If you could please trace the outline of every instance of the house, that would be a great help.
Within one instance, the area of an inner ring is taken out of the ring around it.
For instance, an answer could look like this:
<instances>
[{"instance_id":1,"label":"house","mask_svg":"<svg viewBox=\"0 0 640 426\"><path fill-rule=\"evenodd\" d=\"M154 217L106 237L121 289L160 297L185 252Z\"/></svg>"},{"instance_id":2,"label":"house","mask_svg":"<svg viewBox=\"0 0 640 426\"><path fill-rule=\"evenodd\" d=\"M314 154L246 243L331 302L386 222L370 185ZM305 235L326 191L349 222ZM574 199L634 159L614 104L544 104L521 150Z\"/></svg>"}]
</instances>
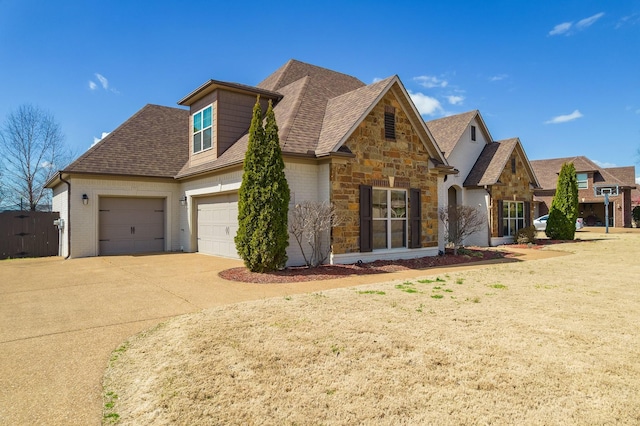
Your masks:
<instances>
[{"instance_id":1,"label":"house","mask_svg":"<svg viewBox=\"0 0 640 426\"><path fill-rule=\"evenodd\" d=\"M555 193L558 177L563 164L568 163L573 163L576 170L578 185L579 211L579 217L582 217L586 226L606 226L606 214L604 202L604 196L596 196L595 187L613 188L617 187L619 195L609 197L609 227L631 227L632 193L636 189L635 180L635 166L603 168L584 156L537 160L531 162L535 172L540 180L541 188L535 190L534 194L537 205L537 215L543 215L548 213Z\"/></svg>"},{"instance_id":2,"label":"house","mask_svg":"<svg viewBox=\"0 0 640 426\"><path fill-rule=\"evenodd\" d=\"M341 221L328 238L331 245L330 262L337 263L421 257L436 254L444 248L439 242L438 189L447 175L456 172L447 162L398 77L393 76L368 85L351 76L291 59L255 87L234 83L209 80L179 101L180 109L148 104L49 181L47 186L53 190L53 206L63 217L61 255L71 257L166 251L197 252L219 256L238 257L233 240L237 230L237 204L253 106L259 97L264 112L269 101L273 102L291 195L290 209L303 201L328 201L334 204ZM299 249L291 238L288 250L289 265L304 264Z\"/></svg>"},{"instance_id":3,"label":"house","mask_svg":"<svg viewBox=\"0 0 640 426\"><path fill-rule=\"evenodd\" d=\"M427 122L427 126L434 136L448 163L456 169L458 173L444 176L439 199L439 207L444 209L448 206L465 205L477 207L484 220L484 227L464 240L465 245L492 246L513 242L517 231L532 224L533 206L533 190L539 186L538 181L519 139L515 138L499 141L494 141L479 111L475 110Z\"/></svg>"}]
</instances>

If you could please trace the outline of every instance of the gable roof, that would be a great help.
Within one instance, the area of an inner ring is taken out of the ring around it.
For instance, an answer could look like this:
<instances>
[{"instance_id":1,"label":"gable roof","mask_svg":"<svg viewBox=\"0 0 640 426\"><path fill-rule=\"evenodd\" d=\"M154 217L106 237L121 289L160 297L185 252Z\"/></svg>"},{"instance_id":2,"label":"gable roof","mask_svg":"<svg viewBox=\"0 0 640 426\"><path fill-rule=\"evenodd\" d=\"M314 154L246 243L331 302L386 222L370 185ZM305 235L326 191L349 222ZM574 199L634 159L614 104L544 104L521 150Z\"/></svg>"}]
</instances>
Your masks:
<instances>
[{"instance_id":1,"label":"gable roof","mask_svg":"<svg viewBox=\"0 0 640 426\"><path fill-rule=\"evenodd\" d=\"M320 156L335 152L340 148L355 129L365 118L386 93L392 91L399 100L403 109L421 136L421 139L430 155L437 163L444 164L445 160L438 148L432 135L412 103L398 76L396 75L344 94L329 100L324 118L321 135L315 153Z\"/></svg>"},{"instance_id":2,"label":"gable roof","mask_svg":"<svg viewBox=\"0 0 640 426\"><path fill-rule=\"evenodd\" d=\"M433 137L397 76L368 85L354 77L324 68L294 60L290 60L255 87L232 83L210 80L182 99L181 104L188 105L213 90L220 89L262 94L274 101L274 108L283 154L305 156L314 158L338 152L346 139L386 93L392 91L416 129L435 164L444 171L449 168ZM214 160L194 167L189 165L189 110L147 105L70 165L64 172L77 173L91 173L138 176L185 178L227 167L241 165L248 145L248 131Z\"/></svg>"},{"instance_id":3,"label":"gable roof","mask_svg":"<svg viewBox=\"0 0 640 426\"><path fill-rule=\"evenodd\" d=\"M477 160L464 182L463 187L470 187L500 184L499 179L515 149L523 156L526 168L530 178L530 183L535 187L539 187L539 183L518 137L504 140L493 142L486 145Z\"/></svg>"},{"instance_id":4,"label":"gable roof","mask_svg":"<svg viewBox=\"0 0 640 426\"><path fill-rule=\"evenodd\" d=\"M148 177L174 177L188 159L189 153L188 127L189 111L181 109L148 104L137 112L121 125L87 151L63 170L62 172L143 176Z\"/></svg>"},{"instance_id":5,"label":"gable roof","mask_svg":"<svg viewBox=\"0 0 640 426\"><path fill-rule=\"evenodd\" d=\"M564 163L573 163L577 173L594 172L594 183L597 185L618 185L622 187L626 187L635 188L635 166L611 168L602 168L586 157L582 156L570 157L530 161L540 181L542 189L549 190L555 190L559 173Z\"/></svg>"},{"instance_id":6,"label":"gable roof","mask_svg":"<svg viewBox=\"0 0 640 426\"><path fill-rule=\"evenodd\" d=\"M413 117L413 124L423 136L423 141L430 155L438 165L447 163L435 144L434 140L397 76L393 76L378 82L368 85L353 77L327 69L290 59L286 64L257 86L265 90L276 91L282 95L282 99L273 107L279 129L279 137L283 154L304 155L314 157L324 156L338 151L346 139L388 90L394 90L401 102L409 117ZM220 168L242 163L248 144L248 134L245 134L214 161L195 167L186 166L177 174L178 179L214 170Z\"/></svg>"},{"instance_id":7,"label":"gable roof","mask_svg":"<svg viewBox=\"0 0 640 426\"><path fill-rule=\"evenodd\" d=\"M472 120L477 118L480 124L480 130L485 134L485 138L489 143L493 140L483 119L478 110L473 110L465 113L449 116L429 121L425 123L435 138L436 142L444 154L447 159L455 147L470 124Z\"/></svg>"}]
</instances>

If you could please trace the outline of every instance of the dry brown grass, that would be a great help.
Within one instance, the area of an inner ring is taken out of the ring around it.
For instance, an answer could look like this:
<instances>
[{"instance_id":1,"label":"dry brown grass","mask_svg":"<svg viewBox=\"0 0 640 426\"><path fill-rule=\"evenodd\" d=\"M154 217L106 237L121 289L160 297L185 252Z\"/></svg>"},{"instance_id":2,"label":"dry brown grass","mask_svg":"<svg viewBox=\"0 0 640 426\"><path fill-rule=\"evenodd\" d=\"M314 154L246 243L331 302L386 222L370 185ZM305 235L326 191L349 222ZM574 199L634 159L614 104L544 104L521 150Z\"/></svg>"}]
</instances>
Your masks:
<instances>
[{"instance_id":1,"label":"dry brown grass","mask_svg":"<svg viewBox=\"0 0 640 426\"><path fill-rule=\"evenodd\" d=\"M117 413L122 424L249 424L272 425L297 424L555 424L640 424L640 263L638 259L640 234L603 235L580 233L579 237L599 240L553 246L554 250L572 251L573 255L529 262L504 264L438 276L443 282L393 282L238 304L176 318L132 339L115 353L105 375L105 391L118 396L114 407L105 413Z\"/></svg>"}]
</instances>

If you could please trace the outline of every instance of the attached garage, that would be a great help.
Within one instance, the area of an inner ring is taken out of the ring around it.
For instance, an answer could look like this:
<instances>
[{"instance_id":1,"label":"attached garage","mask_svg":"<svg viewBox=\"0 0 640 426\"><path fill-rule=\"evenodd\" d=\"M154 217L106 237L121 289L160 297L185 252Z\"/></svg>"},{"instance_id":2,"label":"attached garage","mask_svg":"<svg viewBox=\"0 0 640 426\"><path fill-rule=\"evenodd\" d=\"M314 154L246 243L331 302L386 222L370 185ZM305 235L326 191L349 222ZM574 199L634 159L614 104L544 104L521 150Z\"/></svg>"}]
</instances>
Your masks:
<instances>
[{"instance_id":1,"label":"attached garage","mask_svg":"<svg viewBox=\"0 0 640 426\"><path fill-rule=\"evenodd\" d=\"M136 198L100 197L99 204L99 255L131 254L157 252L165 251L165 200L161 198Z\"/></svg>"},{"instance_id":2,"label":"attached garage","mask_svg":"<svg viewBox=\"0 0 640 426\"><path fill-rule=\"evenodd\" d=\"M233 193L201 198L197 199L197 248L198 252L212 255L235 258L239 258L236 249L234 239L238 229L238 224L237 220L238 212L238 197L237 193Z\"/></svg>"}]
</instances>

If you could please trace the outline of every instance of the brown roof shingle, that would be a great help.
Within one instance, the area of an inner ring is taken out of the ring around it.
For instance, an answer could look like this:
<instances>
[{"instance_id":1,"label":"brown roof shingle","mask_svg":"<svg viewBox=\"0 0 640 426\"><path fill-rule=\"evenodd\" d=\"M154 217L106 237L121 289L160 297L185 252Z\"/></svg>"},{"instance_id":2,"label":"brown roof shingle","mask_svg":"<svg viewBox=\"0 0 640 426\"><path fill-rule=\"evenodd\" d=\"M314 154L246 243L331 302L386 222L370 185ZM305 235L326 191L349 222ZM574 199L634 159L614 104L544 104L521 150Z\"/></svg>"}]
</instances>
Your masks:
<instances>
[{"instance_id":1,"label":"brown roof shingle","mask_svg":"<svg viewBox=\"0 0 640 426\"><path fill-rule=\"evenodd\" d=\"M594 172L594 181L596 185L603 185L608 184L629 187L635 187L635 166L612 168L602 168L586 157L582 156L570 157L530 161L540 182L542 188L548 190L555 190L559 173L564 163L573 163L577 173Z\"/></svg>"},{"instance_id":2,"label":"brown roof shingle","mask_svg":"<svg viewBox=\"0 0 640 426\"><path fill-rule=\"evenodd\" d=\"M151 177L174 177L187 161L189 145L188 138L189 111L181 109L148 104L142 108L116 129L70 164L64 171L72 173L94 173L120 175L131 175Z\"/></svg>"},{"instance_id":3,"label":"brown roof shingle","mask_svg":"<svg viewBox=\"0 0 640 426\"><path fill-rule=\"evenodd\" d=\"M445 158L448 158L454 148L471 121L475 117L479 114L479 110L473 110L468 112L429 121L426 124L428 128L433 135L439 148L444 152Z\"/></svg>"}]
</instances>

